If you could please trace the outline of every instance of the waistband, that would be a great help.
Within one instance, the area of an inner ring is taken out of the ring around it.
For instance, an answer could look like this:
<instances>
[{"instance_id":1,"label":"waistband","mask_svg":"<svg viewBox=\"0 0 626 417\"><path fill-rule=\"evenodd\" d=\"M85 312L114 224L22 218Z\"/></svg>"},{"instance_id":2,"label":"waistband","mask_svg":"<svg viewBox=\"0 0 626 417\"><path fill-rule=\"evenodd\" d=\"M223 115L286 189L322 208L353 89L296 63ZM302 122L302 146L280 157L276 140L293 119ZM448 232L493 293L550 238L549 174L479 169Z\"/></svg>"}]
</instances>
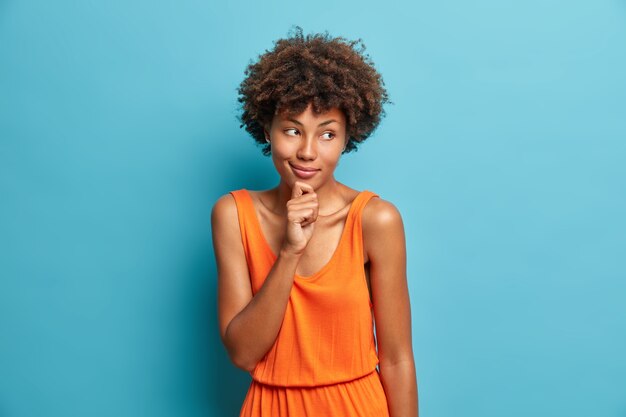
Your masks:
<instances>
[{"instance_id":1,"label":"waistband","mask_svg":"<svg viewBox=\"0 0 626 417\"><path fill-rule=\"evenodd\" d=\"M375 369L357 377L335 382L327 383L316 385L284 385L272 384L267 382L263 382L253 379L252 382L254 384L260 385L268 387L290 389L288 388L307 389L313 389L323 387L327 387L342 384L357 382L362 379L365 379L369 377L378 377L378 370L376 367Z\"/></svg>"}]
</instances>

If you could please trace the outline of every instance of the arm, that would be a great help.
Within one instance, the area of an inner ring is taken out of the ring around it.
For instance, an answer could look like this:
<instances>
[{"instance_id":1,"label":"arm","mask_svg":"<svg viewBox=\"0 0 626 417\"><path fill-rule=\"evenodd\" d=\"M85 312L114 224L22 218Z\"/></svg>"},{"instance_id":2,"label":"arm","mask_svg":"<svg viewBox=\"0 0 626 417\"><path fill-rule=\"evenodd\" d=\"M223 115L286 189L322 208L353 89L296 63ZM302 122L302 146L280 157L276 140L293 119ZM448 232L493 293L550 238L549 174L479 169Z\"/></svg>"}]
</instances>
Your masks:
<instances>
[{"instance_id":1,"label":"arm","mask_svg":"<svg viewBox=\"0 0 626 417\"><path fill-rule=\"evenodd\" d=\"M300 256L289 251L281 250L261 289L253 297L250 282L249 273L241 238L236 205L233 196L228 194L221 197L214 205L211 216L213 243L217 266L218 280L218 317L221 338L233 363L239 368L250 372L269 350L275 341L281 326Z\"/></svg>"},{"instance_id":2,"label":"arm","mask_svg":"<svg viewBox=\"0 0 626 417\"><path fill-rule=\"evenodd\" d=\"M365 206L363 214L363 233L366 251L370 264L370 275L379 358L379 365L382 383L386 394L391 417L418 417L418 402L417 385L412 347L411 315L406 273L406 251L404 229L400 213L391 203L375 197Z\"/></svg>"}]
</instances>

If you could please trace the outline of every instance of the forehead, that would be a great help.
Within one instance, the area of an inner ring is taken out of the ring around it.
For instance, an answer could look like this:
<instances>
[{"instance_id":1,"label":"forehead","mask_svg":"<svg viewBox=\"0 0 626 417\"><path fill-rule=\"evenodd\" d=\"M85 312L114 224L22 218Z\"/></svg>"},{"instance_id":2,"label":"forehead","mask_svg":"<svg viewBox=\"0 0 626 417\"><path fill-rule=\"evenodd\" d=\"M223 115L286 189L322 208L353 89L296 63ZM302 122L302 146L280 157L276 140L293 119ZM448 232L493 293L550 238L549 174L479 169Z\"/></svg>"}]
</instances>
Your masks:
<instances>
[{"instance_id":1,"label":"forehead","mask_svg":"<svg viewBox=\"0 0 626 417\"><path fill-rule=\"evenodd\" d=\"M312 105L309 105L304 111L298 114L296 113L287 111L279 113L274 116L275 120L284 121L294 120L303 124L312 123L316 123L321 121L334 120L338 123L345 124L345 116L343 111L336 107L331 108L327 111L318 114L313 111Z\"/></svg>"}]
</instances>

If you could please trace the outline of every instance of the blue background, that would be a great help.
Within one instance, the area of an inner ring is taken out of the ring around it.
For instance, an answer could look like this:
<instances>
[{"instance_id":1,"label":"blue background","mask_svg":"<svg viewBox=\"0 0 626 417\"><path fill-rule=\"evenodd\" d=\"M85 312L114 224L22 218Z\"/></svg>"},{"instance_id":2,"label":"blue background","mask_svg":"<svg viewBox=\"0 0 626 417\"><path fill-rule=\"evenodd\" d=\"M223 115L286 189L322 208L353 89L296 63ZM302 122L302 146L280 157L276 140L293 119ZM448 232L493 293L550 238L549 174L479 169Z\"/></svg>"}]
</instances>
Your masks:
<instances>
[{"instance_id":1,"label":"blue background","mask_svg":"<svg viewBox=\"0 0 626 417\"><path fill-rule=\"evenodd\" d=\"M357 189L371 189L399 207L405 222L420 410L423 417L626 416L626 189L626 1L574 0L391 2L288 2L118 1L0 1L0 417L143 416L236 416L251 378L229 362L218 336L215 292L216 276L210 232L210 210L217 197L235 188L271 188L278 180L269 158L264 157L236 120L236 90L247 64L297 23L307 33L327 30L333 35L362 40L385 80L392 102L380 127L358 152L343 157L336 178Z\"/></svg>"}]
</instances>

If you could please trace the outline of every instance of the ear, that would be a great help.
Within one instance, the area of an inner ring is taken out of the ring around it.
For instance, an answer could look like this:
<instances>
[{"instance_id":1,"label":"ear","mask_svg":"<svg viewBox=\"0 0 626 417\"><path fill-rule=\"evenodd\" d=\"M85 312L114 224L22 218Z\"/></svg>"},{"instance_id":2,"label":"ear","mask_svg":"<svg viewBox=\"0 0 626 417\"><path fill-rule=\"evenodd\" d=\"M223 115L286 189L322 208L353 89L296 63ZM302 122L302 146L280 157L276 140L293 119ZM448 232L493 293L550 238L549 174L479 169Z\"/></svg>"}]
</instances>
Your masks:
<instances>
[{"instance_id":1,"label":"ear","mask_svg":"<svg viewBox=\"0 0 626 417\"><path fill-rule=\"evenodd\" d=\"M263 129L264 133L265 139L268 140L270 136L269 133L269 128L266 126L265 125Z\"/></svg>"}]
</instances>

